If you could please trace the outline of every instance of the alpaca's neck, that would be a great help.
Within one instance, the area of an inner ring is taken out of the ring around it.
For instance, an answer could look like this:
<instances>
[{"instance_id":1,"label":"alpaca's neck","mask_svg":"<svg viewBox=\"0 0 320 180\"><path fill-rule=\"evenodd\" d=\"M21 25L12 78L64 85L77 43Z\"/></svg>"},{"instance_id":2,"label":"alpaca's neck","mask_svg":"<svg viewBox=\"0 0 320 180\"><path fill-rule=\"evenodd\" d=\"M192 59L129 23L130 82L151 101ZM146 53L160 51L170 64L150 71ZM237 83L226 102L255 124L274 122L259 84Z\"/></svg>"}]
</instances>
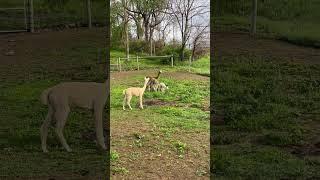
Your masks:
<instances>
[{"instance_id":1,"label":"alpaca's neck","mask_svg":"<svg viewBox=\"0 0 320 180\"><path fill-rule=\"evenodd\" d=\"M157 79L158 79L161 73L159 70L157 77L154 78Z\"/></svg>"},{"instance_id":2,"label":"alpaca's neck","mask_svg":"<svg viewBox=\"0 0 320 180\"><path fill-rule=\"evenodd\" d=\"M148 82L147 80L144 84L144 86L142 88L142 92L144 92L148 83Z\"/></svg>"}]
</instances>

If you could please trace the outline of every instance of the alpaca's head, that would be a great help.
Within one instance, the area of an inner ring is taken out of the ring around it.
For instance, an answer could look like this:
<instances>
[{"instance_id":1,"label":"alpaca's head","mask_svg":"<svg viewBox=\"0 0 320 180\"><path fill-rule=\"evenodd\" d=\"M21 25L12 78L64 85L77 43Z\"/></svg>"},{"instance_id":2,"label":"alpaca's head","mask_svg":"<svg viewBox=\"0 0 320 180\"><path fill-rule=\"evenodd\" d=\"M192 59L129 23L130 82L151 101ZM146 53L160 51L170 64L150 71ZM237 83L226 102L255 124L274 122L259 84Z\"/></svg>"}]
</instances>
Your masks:
<instances>
[{"instance_id":1,"label":"alpaca's head","mask_svg":"<svg viewBox=\"0 0 320 180\"><path fill-rule=\"evenodd\" d=\"M150 80L150 77L146 77L144 78L146 83L147 82Z\"/></svg>"}]
</instances>

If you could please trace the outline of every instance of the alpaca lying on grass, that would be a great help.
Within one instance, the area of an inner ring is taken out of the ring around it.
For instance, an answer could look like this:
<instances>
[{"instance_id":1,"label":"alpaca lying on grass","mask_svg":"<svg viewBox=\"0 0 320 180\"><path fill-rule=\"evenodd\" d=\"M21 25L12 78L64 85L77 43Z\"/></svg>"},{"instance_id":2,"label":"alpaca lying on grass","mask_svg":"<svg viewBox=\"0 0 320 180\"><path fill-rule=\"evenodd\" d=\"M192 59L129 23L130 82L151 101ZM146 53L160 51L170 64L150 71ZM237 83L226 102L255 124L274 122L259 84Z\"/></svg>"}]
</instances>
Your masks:
<instances>
[{"instance_id":1,"label":"alpaca lying on grass","mask_svg":"<svg viewBox=\"0 0 320 180\"><path fill-rule=\"evenodd\" d=\"M63 146L68 152L72 151L67 143L63 134L63 130L70 110L70 106L76 106L93 110L95 119L96 136L98 144L105 150L106 148L104 141L103 132L103 123L102 119L103 111L106 101L109 96L109 89L107 86L107 80L105 83L83 82L71 82L61 83L57 85L47 89L41 94L41 101L44 105L48 105L48 112L47 116L42 125L40 130L41 134L41 140L42 148L43 152L48 152L46 143L47 145L48 128L53 118L55 118L56 122L56 127L55 131L60 141Z\"/></svg>"},{"instance_id":2,"label":"alpaca lying on grass","mask_svg":"<svg viewBox=\"0 0 320 180\"><path fill-rule=\"evenodd\" d=\"M159 84L157 88L157 92L158 91L164 92L168 89L170 88L168 87L163 83L162 82L160 83Z\"/></svg>"},{"instance_id":3,"label":"alpaca lying on grass","mask_svg":"<svg viewBox=\"0 0 320 180\"><path fill-rule=\"evenodd\" d=\"M126 103L129 107L131 111L132 109L130 103L132 96L139 96L140 104L140 108L143 109L142 99L147 85L150 79L151 78L145 77L145 82L143 87L141 88L135 87L131 87L127 89L126 88L123 92L124 97L123 102L123 110L125 110L125 105Z\"/></svg>"}]
</instances>

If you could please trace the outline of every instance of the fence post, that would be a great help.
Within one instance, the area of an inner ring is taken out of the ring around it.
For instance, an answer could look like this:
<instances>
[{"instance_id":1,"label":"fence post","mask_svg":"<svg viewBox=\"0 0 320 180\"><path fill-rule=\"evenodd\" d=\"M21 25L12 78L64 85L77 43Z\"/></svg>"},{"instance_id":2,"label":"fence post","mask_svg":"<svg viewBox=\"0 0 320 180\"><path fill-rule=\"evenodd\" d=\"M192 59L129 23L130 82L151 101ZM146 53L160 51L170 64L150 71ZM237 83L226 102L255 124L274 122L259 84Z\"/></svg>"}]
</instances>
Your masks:
<instances>
[{"instance_id":1,"label":"fence post","mask_svg":"<svg viewBox=\"0 0 320 180\"><path fill-rule=\"evenodd\" d=\"M171 60L171 67L173 67L173 56L172 54L170 58Z\"/></svg>"},{"instance_id":2,"label":"fence post","mask_svg":"<svg viewBox=\"0 0 320 180\"><path fill-rule=\"evenodd\" d=\"M192 58L193 57L189 56L189 72L191 72L191 66L192 60L191 62Z\"/></svg>"},{"instance_id":3,"label":"fence post","mask_svg":"<svg viewBox=\"0 0 320 180\"><path fill-rule=\"evenodd\" d=\"M255 35L256 31L256 27L257 13L257 0L252 0L252 7L251 22L251 29L250 31L251 35Z\"/></svg>"},{"instance_id":4,"label":"fence post","mask_svg":"<svg viewBox=\"0 0 320 180\"><path fill-rule=\"evenodd\" d=\"M29 31L33 33L34 31L34 11L33 7L34 8L33 4L33 0L29 0L29 4L28 2L29 6L29 23L30 23L29 27Z\"/></svg>"},{"instance_id":5,"label":"fence post","mask_svg":"<svg viewBox=\"0 0 320 180\"><path fill-rule=\"evenodd\" d=\"M120 73L122 71L121 68L121 58L119 56L119 67Z\"/></svg>"},{"instance_id":6,"label":"fence post","mask_svg":"<svg viewBox=\"0 0 320 180\"><path fill-rule=\"evenodd\" d=\"M137 54L136 58L137 66L139 72L139 56Z\"/></svg>"},{"instance_id":7,"label":"fence post","mask_svg":"<svg viewBox=\"0 0 320 180\"><path fill-rule=\"evenodd\" d=\"M119 68L119 58L117 58L117 67L118 71L120 71Z\"/></svg>"},{"instance_id":8,"label":"fence post","mask_svg":"<svg viewBox=\"0 0 320 180\"><path fill-rule=\"evenodd\" d=\"M91 0L87 0L87 9L88 21L88 25L89 29L92 28L92 17L91 13L92 15L91 10Z\"/></svg>"}]
</instances>

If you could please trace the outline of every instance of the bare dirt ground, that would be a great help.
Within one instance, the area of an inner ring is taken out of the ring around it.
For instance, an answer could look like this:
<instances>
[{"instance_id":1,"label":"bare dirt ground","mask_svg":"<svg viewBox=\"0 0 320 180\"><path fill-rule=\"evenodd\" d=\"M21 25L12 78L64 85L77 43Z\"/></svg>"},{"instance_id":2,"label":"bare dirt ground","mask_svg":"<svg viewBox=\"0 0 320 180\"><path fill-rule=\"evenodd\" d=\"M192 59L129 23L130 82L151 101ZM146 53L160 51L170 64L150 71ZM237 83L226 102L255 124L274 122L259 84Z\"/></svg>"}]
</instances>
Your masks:
<instances>
[{"instance_id":1,"label":"bare dirt ground","mask_svg":"<svg viewBox=\"0 0 320 180\"><path fill-rule=\"evenodd\" d=\"M254 38L250 37L247 33L242 33L218 32L213 34L214 42L213 46L214 48L214 52L216 56L233 56L250 55L250 54L267 58L279 58L279 60L284 59L297 63L301 63L320 64L320 49L313 48L294 45L283 41L265 38L260 37Z\"/></svg>"},{"instance_id":2,"label":"bare dirt ground","mask_svg":"<svg viewBox=\"0 0 320 180\"><path fill-rule=\"evenodd\" d=\"M92 29L94 30L82 29L72 29L64 31L38 32L33 34L29 33L0 34L0 80L7 80L26 79L35 68L43 68L51 72L62 70L66 68L66 61L60 59L59 57L64 56L63 51L70 48L76 48L80 46L83 46L87 43L96 45L98 48L104 41L105 35L104 28Z\"/></svg>"}]
</instances>

